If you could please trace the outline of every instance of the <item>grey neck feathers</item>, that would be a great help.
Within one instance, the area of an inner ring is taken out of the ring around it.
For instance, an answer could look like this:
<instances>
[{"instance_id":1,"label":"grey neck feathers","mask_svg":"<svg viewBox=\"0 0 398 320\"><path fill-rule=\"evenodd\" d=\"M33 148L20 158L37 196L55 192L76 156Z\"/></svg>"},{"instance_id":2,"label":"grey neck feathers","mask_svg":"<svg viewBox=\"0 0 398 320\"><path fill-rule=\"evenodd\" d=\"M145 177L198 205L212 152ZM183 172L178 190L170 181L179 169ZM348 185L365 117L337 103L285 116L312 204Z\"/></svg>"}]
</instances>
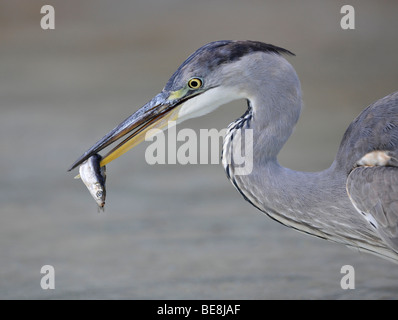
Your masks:
<instances>
[{"instance_id":1,"label":"grey neck feathers","mask_svg":"<svg viewBox=\"0 0 398 320\"><path fill-rule=\"evenodd\" d=\"M282 57L274 55L274 59L267 61L267 78L262 73L250 79L258 84L250 87L258 89L249 92L248 99L253 110L253 118L252 125L254 137L254 144L256 159L262 162L272 160L276 160L277 155L290 136L299 118L302 106L301 91L300 83L296 73L292 66Z\"/></svg>"}]
</instances>

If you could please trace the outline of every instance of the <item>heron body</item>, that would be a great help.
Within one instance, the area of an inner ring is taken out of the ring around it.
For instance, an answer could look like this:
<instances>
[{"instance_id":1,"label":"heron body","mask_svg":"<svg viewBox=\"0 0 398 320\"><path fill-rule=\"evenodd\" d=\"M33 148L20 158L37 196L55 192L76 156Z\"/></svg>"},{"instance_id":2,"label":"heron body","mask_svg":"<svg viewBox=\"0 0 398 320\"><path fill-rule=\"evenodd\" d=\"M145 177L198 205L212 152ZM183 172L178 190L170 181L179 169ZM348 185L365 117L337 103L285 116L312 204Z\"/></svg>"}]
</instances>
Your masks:
<instances>
[{"instance_id":1,"label":"heron body","mask_svg":"<svg viewBox=\"0 0 398 320\"><path fill-rule=\"evenodd\" d=\"M243 98L248 101L248 109L244 115L229 125L224 140L222 162L228 178L245 199L267 215L285 225L306 233L378 255L398 263L398 91L376 102L367 108L351 123L344 136L336 157L330 168L320 172L301 172L282 167L277 160L278 154L290 136L299 118L302 105L300 82L294 69L283 55L292 53L285 49L255 41L217 41L208 44L197 50L180 66L167 83L162 92L105 136L79 158L70 170L118 139L128 136L102 159L101 165L104 165L144 140L145 132L154 127L164 129L168 120L179 122L205 114L228 102ZM245 158L252 162L247 170L236 164L235 159L241 156L245 143L252 143L252 155ZM245 137L246 130L251 130L253 138L248 141Z\"/></svg>"}]
</instances>

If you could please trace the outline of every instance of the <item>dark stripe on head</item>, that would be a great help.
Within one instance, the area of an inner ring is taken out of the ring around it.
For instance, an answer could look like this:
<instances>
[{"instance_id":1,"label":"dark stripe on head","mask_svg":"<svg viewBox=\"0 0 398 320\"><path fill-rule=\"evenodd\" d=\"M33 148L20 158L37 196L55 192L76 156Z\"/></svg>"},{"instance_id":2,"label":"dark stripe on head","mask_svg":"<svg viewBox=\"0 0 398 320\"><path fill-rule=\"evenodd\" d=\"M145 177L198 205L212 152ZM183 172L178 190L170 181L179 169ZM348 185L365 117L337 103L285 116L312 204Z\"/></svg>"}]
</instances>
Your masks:
<instances>
[{"instance_id":1,"label":"dark stripe on head","mask_svg":"<svg viewBox=\"0 0 398 320\"><path fill-rule=\"evenodd\" d=\"M195 66L199 66L203 67L206 66L206 70L210 71L210 72L222 64L226 63L230 63L238 60L244 56L256 52L262 52L282 55L281 54L293 55L295 54L286 49L262 42L246 40L244 41L237 41L225 40L223 41L217 41L206 44L197 50L187 58L170 79L165 88L166 90L170 88L180 73L191 64Z\"/></svg>"},{"instance_id":2,"label":"dark stripe on head","mask_svg":"<svg viewBox=\"0 0 398 320\"><path fill-rule=\"evenodd\" d=\"M220 41L212 42L200 48L195 52L183 63L182 67L191 62L195 57L200 57L200 60L207 60L213 67L213 68L223 63L228 63L233 62L248 54L260 51L266 53L283 54L294 55L293 53L286 49L269 44L256 41L233 41L227 40L225 41Z\"/></svg>"}]
</instances>

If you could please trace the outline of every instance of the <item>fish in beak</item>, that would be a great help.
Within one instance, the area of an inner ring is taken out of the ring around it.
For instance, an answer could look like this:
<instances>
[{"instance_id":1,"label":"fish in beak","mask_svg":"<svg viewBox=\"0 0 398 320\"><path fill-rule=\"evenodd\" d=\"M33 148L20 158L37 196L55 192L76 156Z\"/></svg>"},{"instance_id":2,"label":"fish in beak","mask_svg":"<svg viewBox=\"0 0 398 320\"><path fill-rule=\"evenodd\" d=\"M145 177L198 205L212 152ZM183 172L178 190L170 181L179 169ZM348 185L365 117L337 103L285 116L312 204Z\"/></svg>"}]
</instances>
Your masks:
<instances>
[{"instance_id":1,"label":"fish in beak","mask_svg":"<svg viewBox=\"0 0 398 320\"><path fill-rule=\"evenodd\" d=\"M79 168L79 176L82 180L85 185L96 202L99 208L103 210L104 209L106 194L105 181L106 183L106 170L105 166L100 167L101 155L95 154L85 161L83 163Z\"/></svg>"}]
</instances>

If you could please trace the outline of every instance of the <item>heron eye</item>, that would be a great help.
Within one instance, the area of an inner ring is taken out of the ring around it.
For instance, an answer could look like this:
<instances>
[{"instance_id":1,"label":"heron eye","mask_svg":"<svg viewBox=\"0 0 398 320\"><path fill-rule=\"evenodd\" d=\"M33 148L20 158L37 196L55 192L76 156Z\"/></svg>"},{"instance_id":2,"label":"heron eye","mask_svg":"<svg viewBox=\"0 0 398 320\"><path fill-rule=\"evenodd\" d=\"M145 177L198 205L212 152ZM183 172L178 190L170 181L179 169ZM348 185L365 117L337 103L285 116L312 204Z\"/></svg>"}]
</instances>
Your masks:
<instances>
[{"instance_id":1,"label":"heron eye","mask_svg":"<svg viewBox=\"0 0 398 320\"><path fill-rule=\"evenodd\" d=\"M200 89L198 88L202 87L203 83L201 79L197 78L193 78L189 80L188 83L189 88L194 89Z\"/></svg>"}]
</instances>

